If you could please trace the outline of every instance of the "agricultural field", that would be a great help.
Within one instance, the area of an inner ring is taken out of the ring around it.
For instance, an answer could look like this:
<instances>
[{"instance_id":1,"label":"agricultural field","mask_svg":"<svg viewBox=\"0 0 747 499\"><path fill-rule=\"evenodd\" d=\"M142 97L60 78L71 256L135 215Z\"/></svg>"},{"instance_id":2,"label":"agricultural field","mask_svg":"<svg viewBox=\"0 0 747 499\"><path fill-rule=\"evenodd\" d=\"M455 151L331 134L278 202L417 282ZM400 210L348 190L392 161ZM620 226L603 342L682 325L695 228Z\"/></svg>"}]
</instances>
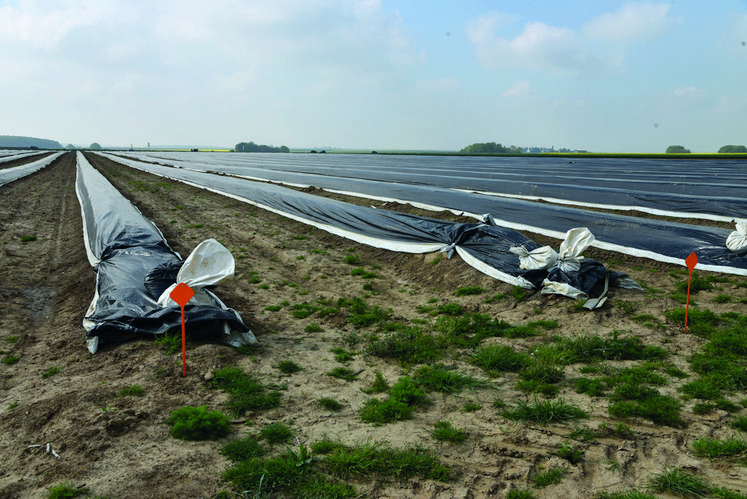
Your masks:
<instances>
[{"instance_id":1,"label":"agricultural field","mask_svg":"<svg viewBox=\"0 0 747 499\"><path fill-rule=\"evenodd\" d=\"M747 278L697 271L693 274L687 335L683 331L688 269L594 249L586 255L634 278L645 291L614 289L602 308L589 313L573 300L526 291L495 280L444 254L409 255L364 246L217 194L137 171L90 153L86 158L159 229L183 258L201 241L214 237L234 254L237 277L214 292L250 326L259 344L239 350L216 343L192 342L187 351L187 377L181 377L181 345L169 339L146 338L87 352L82 320L94 293L95 275L86 258L79 205L75 192L75 153L68 153L43 170L0 188L0 329L0 498L46 497L66 490L81 497L141 498L228 497L521 498L747 497ZM434 214L405 205L374 202L379 207L458 221L451 213ZM206 428L189 428L189 418L211 422ZM538 242L558 246L559 242L527 234ZM334 196L353 203L372 202Z\"/></svg>"}]
</instances>

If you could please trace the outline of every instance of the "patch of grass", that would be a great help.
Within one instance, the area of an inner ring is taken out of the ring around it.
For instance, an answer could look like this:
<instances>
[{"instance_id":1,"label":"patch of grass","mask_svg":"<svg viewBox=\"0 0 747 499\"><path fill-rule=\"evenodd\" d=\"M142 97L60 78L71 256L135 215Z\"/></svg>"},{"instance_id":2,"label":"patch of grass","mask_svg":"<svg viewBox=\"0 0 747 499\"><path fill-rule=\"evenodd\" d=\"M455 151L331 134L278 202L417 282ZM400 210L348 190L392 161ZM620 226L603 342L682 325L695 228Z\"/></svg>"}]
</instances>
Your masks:
<instances>
[{"instance_id":1,"label":"patch of grass","mask_svg":"<svg viewBox=\"0 0 747 499\"><path fill-rule=\"evenodd\" d=\"M313 323L308 325L304 327L304 332L309 333L323 332L323 329L319 324Z\"/></svg>"},{"instance_id":2,"label":"patch of grass","mask_svg":"<svg viewBox=\"0 0 747 499\"><path fill-rule=\"evenodd\" d=\"M47 499L69 499L81 496L86 496L89 494L89 490L84 487L74 487L70 481L64 481L56 485L48 488Z\"/></svg>"},{"instance_id":3,"label":"patch of grass","mask_svg":"<svg viewBox=\"0 0 747 499\"><path fill-rule=\"evenodd\" d=\"M8 343L16 343L19 341L20 337L16 335L10 335L4 340Z\"/></svg>"},{"instance_id":4,"label":"patch of grass","mask_svg":"<svg viewBox=\"0 0 747 499\"><path fill-rule=\"evenodd\" d=\"M584 455L584 451L576 446L575 445L571 445L567 442L559 444L559 449L556 455L564 459L570 463L574 465L578 463L583 459Z\"/></svg>"},{"instance_id":5,"label":"patch of grass","mask_svg":"<svg viewBox=\"0 0 747 499\"><path fill-rule=\"evenodd\" d=\"M537 473L532 478L532 483L535 488L542 488L560 483L567 473L567 469L556 468L552 468L543 473Z\"/></svg>"},{"instance_id":6,"label":"patch of grass","mask_svg":"<svg viewBox=\"0 0 747 499\"><path fill-rule=\"evenodd\" d=\"M239 367L227 367L215 371L213 379L208 384L212 388L225 390L229 395L227 406L236 416L240 416L249 411L263 410L278 407L280 403L281 394L276 391L268 391L261 383L244 373Z\"/></svg>"},{"instance_id":7,"label":"patch of grass","mask_svg":"<svg viewBox=\"0 0 747 499\"><path fill-rule=\"evenodd\" d=\"M293 304L292 307L291 315L296 318L303 319L308 317L321 310L321 307L313 304L305 303L300 303L298 304Z\"/></svg>"},{"instance_id":8,"label":"patch of grass","mask_svg":"<svg viewBox=\"0 0 747 499\"><path fill-rule=\"evenodd\" d=\"M387 392L390 388L389 384L386 381L380 371L375 371L375 378L370 388L363 391L366 393L380 393Z\"/></svg>"},{"instance_id":9,"label":"patch of grass","mask_svg":"<svg viewBox=\"0 0 747 499\"><path fill-rule=\"evenodd\" d=\"M368 327L388 320L392 313L392 309L384 310L377 306L370 307L363 299L357 297L351 300L340 298L336 304L338 308L345 308L350 313L347 317L347 321L357 328Z\"/></svg>"},{"instance_id":10,"label":"patch of grass","mask_svg":"<svg viewBox=\"0 0 747 499\"><path fill-rule=\"evenodd\" d=\"M564 338L558 343L558 348L563 351L568 362L575 363L588 363L606 360L652 360L661 359L667 356L668 352L660 347L644 345L639 337L619 338L616 332L609 338L603 338L599 336L583 336L575 338Z\"/></svg>"},{"instance_id":11,"label":"patch of grass","mask_svg":"<svg viewBox=\"0 0 747 499\"><path fill-rule=\"evenodd\" d=\"M181 333L177 334L170 334L168 333L158 336L154 340L154 345L158 346L168 354L175 354L182 351L182 342ZM186 349L191 349L192 347L191 343L187 338L186 343Z\"/></svg>"},{"instance_id":12,"label":"patch of grass","mask_svg":"<svg viewBox=\"0 0 747 499\"><path fill-rule=\"evenodd\" d=\"M397 360L403 365L419 364L436 361L443 356L444 341L434 337L415 326L398 325L396 330L390 332L382 337L375 335L370 336L367 342L366 351L371 355L383 358L392 358Z\"/></svg>"},{"instance_id":13,"label":"patch of grass","mask_svg":"<svg viewBox=\"0 0 747 499\"><path fill-rule=\"evenodd\" d=\"M226 436L231 433L230 419L218 411L211 411L207 410L206 406L196 407L186 406L172 412L166 422L172 426L171 433L173 437L184 440L216 440Z\"/></svg>"},{"instance_id":14,"label":"patch of grass","mask_svg":"<svg viewBox=\"0 0 747 499\"><path fill-rule=\"evenodd\" d=\"M439 305L437 308L439 314L443 315L454 316L459 316L465 313L464 307L458 304L454 303Z\"/></svg>"},{"instance_id":15,"label":"patch of grass","mask_svg":"<svg viewBox=\"0 0 747 499\"><path fill-rule=\"evenodd\" d=\"M266 452L255 435L247 435L246 437L230 441L221 448L220 453L229 459L234 462L239 462L244 461L250 458L263 456Z\"/></svg>"},{"instance_id":16,"label":"patch of grass","mask_svg":"<svg viewBox=\"0 0 747 499\"><path fill-rule=\"evenodd\" d=\"M282 423L277 422L269 424L260 430L260 436L266 440L270 444L284 443L289 441L293 436L292 430L287 426Z\"/></svg>"},{"instance_id":17,"label":"patch of grass","mask_svg":"<svg viewBox=\"0 0 747 499\"><path fill-rule=\"evenodd\" d=\"M510 347L499 345L489 345L478 349L471 358L470 362L486 371L491 376L495 375L500 372L518 372L529 363L529 357L525 354L518 353Z\"/></svg>"},{"instance_id":18,"label":"patch of grass","mask_svg":"<svg viewBox=\"0 0 747 499\"><path fill-rule=\"evenodd\" d=\"M728 303L732 301L732 297L729 295L724 294L720 294L716 296L711 300L715 303Z\"/></svg>"},{"instance_id":19,"label":"patch of grass","mask_svg":"<svg viewBox=\"0 0 747 499\"><path fill-rule=\"evenodd\" d=\"M344 479L354 476L368 477L373 476L395 477L399 480L406 480L413 477L419 477L426 480L446 481L450 479L451 471L449 467L441 463L436 456L427 450L417 447L402 449L395 449L373 443L367 443L350 447L340 445L326 457L323 463L325 469L333 475Z\"/></svg>"},{"instance_id":20,"label":"patch of grass","mask_svg":"<svg viewBox=\"0 0 747 499\"><path fill-rule=\"evenodd\" d=\"M344 349L340 348L336 348L331 351L335 354L335 361L342 363L348 362L354 360L354 354Z\"/></svg>"},{"instance_id":21,"label":"patch of grass","mask_svg":"<svg viewBox=\"0 0 747 499\"><path fill-rule=\"evenodd\" d=\"M546 425L552 423L563 423L577 419L584 419L589 417L588 413L574 405L565 403L563 400L553 401L552 400L540 401L536 397L531 405L523 401L519 401L514 409L505 410L502 415L510 419L530 421L536 422L542 425Z\"/></svg>"},{"instance_id":22,"label":"patch of grass","mask_svg":"<svg viewBox=\"0 0 747 499\"><path fill-rule=\"evenodd\" d=\"M343 262L349 265L354 265L359 263L360 259L358 255L354 254L349 254L351 255L346 255Z\"/></svg>"},{"instance_id":23,"label":"patch of grass","mask_svg":"<svg viewBox=\"0 0 747 499\"><path fill-rule=\"evenodd\" d=\"M730 423L731 426L739 430L747 432L747 416L740 416Z\"/></svg>"},{"instance_id":24,"label":"patch of grass","mask_svg":"<svg viewBox=\"0 0 747 499\"><path fill-rule=\"evenodd\" d=\"M384 401L373 399L369 400L360 410L360 414L363 421L376 424L385 424L400 420L411 418L414 407L425 407L431 403L430 398L413 381L410 377L402 377L390 388L390 395L388 399Z\"/></svg>"},{"instance_id":25,"label":"patch of grass","mask_svg":"<svg viewBox=\"0 0 747 499\"><path fill-rule=\"evenodd\" d=\"M743 455L747 452L747 442L744 438L740 438L733 435L723 440L707 438L702 438L694 441L692 445L694 454L700 457L706 457L710 459L733 457Z\"/></svg>"},{"instance_id":26,"label":"patch of grass","mask_svg":"<svg viewBox=\"0 0 747 499\"><path fill-rule=\"evenodd\" d=\"M35 241L37 240L37 237L32 235L26 235L24 236L20 236L20 241L21 243L25 243Z\"/></svg>"},{"instance_id":27,"label":"patch of grass","mask_svg":"<svg viewBox=\"0 0 747 499\"><path fill-rule=\"evenodd\" d=\"M652 490L658 493L671 493L680 497L693 498L705 497L713 489L701 478L677 468L664 471L653 476L649 481L649 485Z\"/></svg>"},{"instance_id":28,"label":"patch of grass","mask_svg":"<svg viewBox=\"0 0 747 499\"><path fill-rule=\"evenodd\" d=\"M287 374L291 374L299 372L303 370L303 368L293 361L289 360L285 360L283 361L279 361L277 367L282 373Z\"/></svg>"},{"instance_id":29,"label":"patch of grass","mask_svg":"<svg viewBox=\"0 0 747 499\"><path fill-rule=\"evenodd\" d=\"M528 299L530 295L528 290L519 286L515 286L511 291L510 294L514 299L518 303L522 302Z\"/></svg>"},{"instance_id":30,"label":"patch of grass","mask_svg":"<svg viewBox=\"0 0 747 499\"><path fill-rule=\"evenodd\" d=\"M58 373L63 369L59 367L51 367L41 375L43 379L51 378L49 377L53 376Z\"/></svg>"},{"instance_id":31,"label":"patch of grass","mask_svg":"<svg viewBox=\"0 0 747 499\"><path fill-rule=\"evenodd\" d=\"M344 407L341 403L329 397L324 397L317 400L318 404L322 407L330 411L335 412L339 411Z\"/></svg>"},{"instance_id":32,"label":"patch of grass","mask_svg":"<svg viewBox=\"0 0 747 499\"><path fill-rule=\"evenodd\" d=\"M13 365L20 361L21 356L19 355L10 355L2 358L2 363L8 365Z\"/></svg>"},{"instance_id":33,"label":"patch of grass","mask_svg":"<svg viewBox=\"0 0 747 499\"><path fill-rule=\"evenodd\" d=\"M362 278L363 279L373 279L378 278L378 275L372 272L367 271L362 267L357 267L351 271L351 275L354 276L358 276Z\"/></svg>"},{"instance_id":34,"label":"patch of grass","mask_svg":"<svg viewBox=\"0 0 747 499\"><path fill-rule=\"evenodd\" d=\"M333 377L344 380L350 382L356 380L357 373L348 368L344 367L338 367L326 373L327 375Z\"/></svg>"},{"instance_id":35,"label":"patch of grass","mask_svg":"<svg viewBox=\"0 0 747 499\"><path fill-rule=\"evenodd\" d=\"M131 396L142 397L145 395L145 391L143 387L139 384L134 384L120 390L117 395L120 396Z\"/></svg>"},{"instance_id":36,"label":"patch of grass","mask_svg":"<svg viewBox=\"0 0 747 499\"><path fill-rule=\"evenodd\" d=\"M457 289L457 291L453 294L458 297L461 296L478 295L486 292L486 289L479 286L472 286L470 287L465 287Z\"/></svg>"},{"instance_id":37,"label":"patch of grass","mask_svg":"<svg viewBox=\"0 0 747 499\"><path fill-rule=\"evenodd\" d=\"M467 433L466 432L453 427L451 423L447 421L439 421L435 423L433 430L430 431L432 437L437 440L453 443L461 443L465 441L467 437Z\"/></svg>"},{"instance_id":38,"label":"patch of grass","mask_svg":"<svg viewBox=\"0 0 747 499\"><path fill-rule=\"evenodd\" d=\"M439 364L420 367L415 373L414 378L417 385L429 392L456 393L461 391L466 388L487 388L491 386L487 381L479 380L463 374L453 371L455 370L440 363Z\"/></svg>"}]
</instances>

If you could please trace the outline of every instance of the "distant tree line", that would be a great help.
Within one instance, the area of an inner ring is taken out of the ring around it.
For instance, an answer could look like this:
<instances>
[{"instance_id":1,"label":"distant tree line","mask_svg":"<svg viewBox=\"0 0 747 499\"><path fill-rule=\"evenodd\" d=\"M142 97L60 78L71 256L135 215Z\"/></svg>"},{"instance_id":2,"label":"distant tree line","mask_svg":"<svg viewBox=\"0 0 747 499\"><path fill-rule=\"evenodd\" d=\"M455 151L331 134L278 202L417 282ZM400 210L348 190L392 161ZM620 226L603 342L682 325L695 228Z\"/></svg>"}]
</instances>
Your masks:
<instances>
[{"instance_id":1,"label":"distant tree line","mask_svg":"<svg viewBox=\"0 0 747 499\"><path fill-rule=\"evenodd\" d=\"M725 145L718 149L718 153L747 153L747 148L743 145ZM672 153L691 153L691 151L683 146L679 145L671 145L667 147L666 152L667 154Z\"/></svg>"},{"instance_id":2,"label":"distant tree line","mask_svg":"<svg viewBox=\"0 0 747 499\"><path fill-rule=\"evenodd\" d=\"M486 154L509 153L522 153L522 149L515 146L503 146L502 144L493 142L488 142L486 143L474 143L460 150L459 153L472 154Z\"/></svg>"},{"instance_id":3,"label":"distant tree line","mask_svg":"<svg viewBox=\"0 0 747 499\"><path fill-rule=\"evenodd\" d=\"M289 148L285 146L276 147L267 145L260 145L250 141L251 142L241 142L237 144L234 149L237 152L275 152L286 153L290 152Z\"/></svg>"},{"instance_id":4,"label":"distant tree line","mask_svg":"<svg viewBox=\"0 0 747 499\"><path fill-rule=\"evenodd\" d=\"M0 148L30 148L30 147L46 149L63 149L62 145L57 141L24 136L0 135Z\"/></svg>"},{"instance_id":5,"label":"distant tree line","mask_svg":"<svg viewBox=\"0 0 747 499\"><path fill-rule=\"evenodd\" d=\"M743 145L725 145L720 148L718 152L721 153L747 153L747 148Z\"/></svg>"}]
</instances>

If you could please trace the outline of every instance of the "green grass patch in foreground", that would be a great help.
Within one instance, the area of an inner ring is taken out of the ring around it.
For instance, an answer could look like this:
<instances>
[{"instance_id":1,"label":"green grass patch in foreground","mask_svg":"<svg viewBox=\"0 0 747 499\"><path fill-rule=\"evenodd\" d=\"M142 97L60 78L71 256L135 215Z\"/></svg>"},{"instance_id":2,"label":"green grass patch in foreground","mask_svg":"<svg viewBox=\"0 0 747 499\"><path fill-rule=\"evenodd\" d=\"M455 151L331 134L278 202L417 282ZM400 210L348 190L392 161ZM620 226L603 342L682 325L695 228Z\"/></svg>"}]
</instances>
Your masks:
<instances>
[{"instance_id":1,"label":"green grass patch in foreground","mask_svg":"<svg viewBox=\"0 0 747 499\"><path fill-rule=\"evenodd\" d=\"M446 441L452 443L461 443L465 441L467 437L467 433L454 427L449 421L439 421L435 423L434 428L430 432L433 438L440 441Z\"/></svg>"},{"instance_id":2,"label":"green grass patch in foreground","mask_svg":"<svg viewBox=\"0 0 747 499\"><path fill-rule=\"evenodd\" d=\"M658 493L671 493L681 497L694 498L706 497L714 489L701 478L695 475L690 474L678 468L668 470L654 475L649 481L649 485L652 490Z\"/></svg>"},{"instance_id":3,"label":"green grass patch in foreground","mask_svg":"<svg viewBox=\"0 0 747 499\"><path fill-rule=\"evenodd\" d=\"M385 424L397 421L411 418L414 408L430 405L431 401L427 394L416 385L410 377L402 377L391 387L389 398L383 401L376 399L372 399L366 402L360 410L359 414L364 422L376 424Z\"/></svg>"},{"instance_id":4,"label":"green grass patch in foreground","mask_svg":"<svg viewBox=\"0 0 747 499\"><path fill-rule=\"evenodd\" d=\"M747 442L744 438L740 438L733 435L728 438L723 440L707 438L702 438L694 441L692 445L694 454L700 457L706 457L710 459L735 457L747 454Z\"/></svg>"},{"instance_id":5,"label":"green grass patch in foreground","mask_svg":"<svg viewBox=\"0 0 747 499\"><path fill-rule=\"evenodd\" d=\"M383 444L371 443L349 446L327 440L323 440L312 445L310 449L302 445L297 450L290 448L282 454L271 458L251 457L234 465L223 474L224 478L244 494L251 493L253 497L315 497L334 498L354 497L358 494L353 486L339 481L353 477L359 479L386 479L407 480L413 478L444 481L450 480L451 470L428 451L420 448L394 449Z\"/></svg>"},{"instance_id":6,"label":"green grass patch in foreground","mask_svg":"<svg viewBox=\"0 0 747 499\"><path fill-rule=\"evenodd\" d=\"M563 400L554 401L550 400L539 401L535 396L533 403L529 404L523 401L519 401L514 409L508 409L503 412L503 416L509 419L531 421L536 422L542 425L553 423L564 423L572 420L589 418L589 414L584 411L575 405L565 403Z\"/></svg>"},{"instance_id":7,"label":"green grass patch in foreground","mask_svg":"<svg viewBox=\"0 0 747 499\"><path fill-rule=\"evenodd\" d=\"M206 406L196 407L185 406L172 412L166 422L172 426L171 433L173 437L185 440L216 440L226 436L231 433L230 419L218 411L208 411Z\"/></svg>"},{"instance_id":8,"label":"green grass patch in foreground","mask_svg":"<svg viewBox=\"0 0 747 499\"><path fill-rule=\"evenodd\" d=\"M244 373L242 369L235 367L228 367L214 371L214 378L207 384L211 388L225 390L229 395L227 406L236 416L240 416L249 411L263 410L278 407L280 403L281 394L276 391L270 391L255 379Z\"/></svg>"}]
</instances>

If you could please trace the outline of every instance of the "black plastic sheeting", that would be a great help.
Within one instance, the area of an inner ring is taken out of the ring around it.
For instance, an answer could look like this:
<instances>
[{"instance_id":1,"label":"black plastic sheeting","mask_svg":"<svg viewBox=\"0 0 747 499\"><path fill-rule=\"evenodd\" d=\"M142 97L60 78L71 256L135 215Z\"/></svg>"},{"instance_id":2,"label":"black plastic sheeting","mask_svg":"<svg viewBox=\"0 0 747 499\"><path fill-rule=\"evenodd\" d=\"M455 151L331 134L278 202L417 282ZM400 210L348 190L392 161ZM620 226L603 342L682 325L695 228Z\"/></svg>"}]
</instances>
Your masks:
<instances>
[{"instance_id":1,"label":"black plastic sheeting","mask_svg":"<svg viewBox=\"0 0 747 499\"><path fill-rule=\"evenodd\" d=\"M95 297L84 320L91 352L97 351L90 345L98 339L99 343L122 342L148 334L160 335L173 330L181 331L181 309L177 307L159 307L157 291L165 289L163 281L149 291L145 281L156 279L163 268L177 268L182 262L180 256L172 250L158 228L146 218L99 173L90 164L79 151L77 169L76 188L82 212L86 247L89 260L97 275ZM185 307L186 332L192 338L225 341L224 321L234 330L244 332L249 330L235 310L222 308L217 301L214 305L195 305L188 303Z\"/></svg>"},{"instance_id":2,"label":"black plastic sheeting","mask_svg":"<svg viewBox=\"0 0 747 499\"><path fill-rule=\"evenodd\" d=\"M143 163L99 153L116 161L130 166L218 192L365 244L396 251L415 253L431 252L441 250L450 255L454 250L469 264L481 271L505 282L528 288L539 288L550 273L546 270L520 270L518 256L509 250L513 247L523 246L528 252L540 247L536 242L512 229L481 223L457 223L350 204L296 191L271 184L259 183L228 177ZM587 259L579 272L562 275L554 273L558 281L566 283L590 295L598 282L607 275L602 264ZM612 283L625 275L610 273ZM589 278L592 267L597 273L597 279Z\"/></svg>"},{"instance_id":3,"label":"black plastic sheeting","mask_svg":"<svg viewBox=\"0 0 747 499\"><path fill-rule=\"evenodd\" d=\"M589 211L570 207L544 204L517 199L495 197L443 188L367 181L356 181L365 183L365 195L380 196L474 215L490 214L499 226L517 230L524 230L562 239L568 230L578 227L587 227L596 238L593 246L635 256L682 265L692 252L697 252L699 269L742 275L747 275L747 253L731 253L724 244L731 230ZM269 184L244 181L230 177L142 162L105 154L110 159L163 176L185 181L244 199L304 218L312 218L317 222L330 224L366 234L370 231L376 237L387 238L388 225L370 217L373 212L368 210L347 218L342 212L347 209L326 198L309 195ZM347 191L355 190L348 185Z\"/></svg>"},{"instance_id":4,"label":"black plastic sheeting","mask_svg":"<svg viewBox=\"0 0 747 499\"><path fill-rule=\"evenodd\" d=\"M60 152L45 157L39 160L15 167L0 169L0 186L4 185L29 175L46 167L62 155L64 153Z\"/></svg>"},{"instance_id":5,"label":"black plastic sheeting","mask_svg":"<svg viewBox=\"0 0 747 499\"><path fill-rule=\"evenodd\" d=\"M631 209L674 216L727 220L737 217L747 218L747 161L731 160L686 160L619 158L521 158L438 156L262 154L188 153L138 153L126 155L149 161L286 183L306 184L335 190L346 183L354 192L360 188L354 181L359 180L449 188L531 199L542 199L563 204L604 207L614 209Z\"/></svg>"}]
</instances>

